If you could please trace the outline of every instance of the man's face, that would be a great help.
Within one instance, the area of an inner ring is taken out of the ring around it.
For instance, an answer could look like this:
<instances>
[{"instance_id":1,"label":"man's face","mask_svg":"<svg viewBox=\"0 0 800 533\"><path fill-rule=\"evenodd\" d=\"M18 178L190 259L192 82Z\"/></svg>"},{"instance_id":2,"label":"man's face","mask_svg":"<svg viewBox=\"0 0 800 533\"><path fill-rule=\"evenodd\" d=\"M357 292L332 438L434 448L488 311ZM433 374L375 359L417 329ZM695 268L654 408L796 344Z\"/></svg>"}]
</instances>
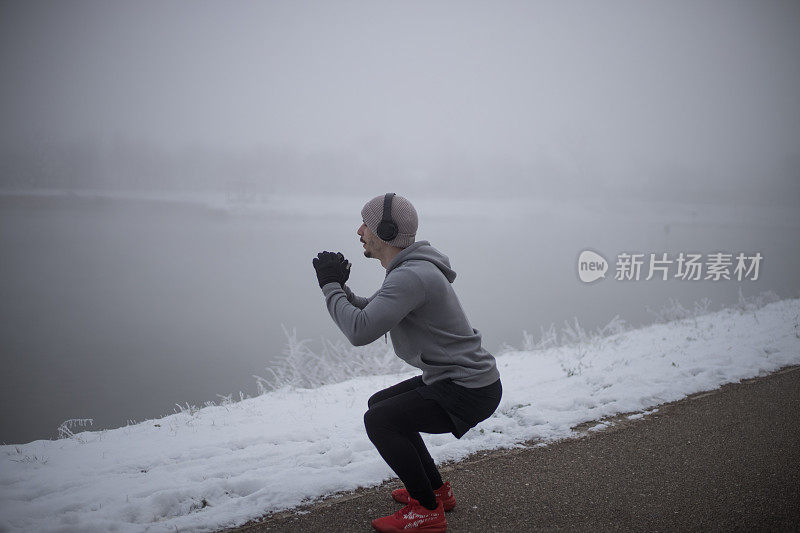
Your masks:
<instances>
[{"instance_id":1,"label":"man's face","mask_svg":"<svg viewBox=\"0 0 800 533\"><path fill-rule=\"evenodd\" d=\"M382 243L378 237L373 234L366 224L362 223L357 232L360 237L360 241L363 243L365 257L370 258L377 257L376 253Z\"/></svg>"}]
</instances>

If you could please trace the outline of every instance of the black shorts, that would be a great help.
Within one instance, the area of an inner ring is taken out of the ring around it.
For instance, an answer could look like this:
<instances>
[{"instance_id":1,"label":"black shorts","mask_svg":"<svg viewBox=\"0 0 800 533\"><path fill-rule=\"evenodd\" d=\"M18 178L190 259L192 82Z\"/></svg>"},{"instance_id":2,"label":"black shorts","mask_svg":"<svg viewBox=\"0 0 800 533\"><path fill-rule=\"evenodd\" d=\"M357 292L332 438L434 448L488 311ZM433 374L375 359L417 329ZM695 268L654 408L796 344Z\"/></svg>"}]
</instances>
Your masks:
<instances>
[{"instance_id":1,"label":"black shorts","mask_svg":"<svg viewBox=\"0 0 800 533\"><path fill-rule=\"evenodd\" d=\"M442 406L452 420L454 428L452 434L459 439L470 429L493 414L497 408L502 398L502 386L499 378L492 384L477 388L470 388L455 384L449 377L426 386L420 375L411 380L418 380L418 386L416 390L423 398L435 400Z\"/></svg>"}]
</instances>

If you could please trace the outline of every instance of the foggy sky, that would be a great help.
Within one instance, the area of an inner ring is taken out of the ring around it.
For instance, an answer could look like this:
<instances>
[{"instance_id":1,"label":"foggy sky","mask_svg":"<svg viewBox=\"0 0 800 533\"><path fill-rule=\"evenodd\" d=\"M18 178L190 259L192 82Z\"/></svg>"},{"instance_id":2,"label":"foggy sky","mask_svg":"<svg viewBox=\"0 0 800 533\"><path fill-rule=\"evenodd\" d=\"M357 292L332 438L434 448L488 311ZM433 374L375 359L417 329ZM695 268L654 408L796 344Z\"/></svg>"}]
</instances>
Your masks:
<instances>
[{"instance_id":1,"label":"foggy sky","mask_svg":"<svg viewBox=\"0 0 800 533\"><path fill-rule=\"evenodd\" d=\"M770 177L793 181L800 163L800 3L767 1L593 2L327 2L83 1L3 1L0 5L0 139L6 149L39 140L103 145L118 139L150 143L168 151L197 146L240 153L262 145L306 154L323 153L430 173L450 161L487 166L496 164L554 170L564 175L604 181L655 179L676 174L735 184Z\"/></svg>"}]
</instances>

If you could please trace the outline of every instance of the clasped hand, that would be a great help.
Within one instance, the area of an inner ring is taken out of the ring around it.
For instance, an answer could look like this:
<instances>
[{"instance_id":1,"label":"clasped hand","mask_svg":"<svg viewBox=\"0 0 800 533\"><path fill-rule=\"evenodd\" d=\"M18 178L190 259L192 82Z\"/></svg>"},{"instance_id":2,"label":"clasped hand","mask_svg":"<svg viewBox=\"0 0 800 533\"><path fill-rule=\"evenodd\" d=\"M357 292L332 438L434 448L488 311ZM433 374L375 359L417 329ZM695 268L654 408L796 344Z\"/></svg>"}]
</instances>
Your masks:
<instances>
[{"instance_id":1,"label":"clasped hand","mask_svg":"<svg viewBox=\"0 0 800 533\"><path fill-rule=\"evenodd\" d=\"M325 284L333 282L339 283L343 287L349 276L351 264L345 258L341 252L335 252L323 251L318 254L316 258L313 259L312 263L315 268L320 288L322 288Z\"/></svg>"}]
</instances>

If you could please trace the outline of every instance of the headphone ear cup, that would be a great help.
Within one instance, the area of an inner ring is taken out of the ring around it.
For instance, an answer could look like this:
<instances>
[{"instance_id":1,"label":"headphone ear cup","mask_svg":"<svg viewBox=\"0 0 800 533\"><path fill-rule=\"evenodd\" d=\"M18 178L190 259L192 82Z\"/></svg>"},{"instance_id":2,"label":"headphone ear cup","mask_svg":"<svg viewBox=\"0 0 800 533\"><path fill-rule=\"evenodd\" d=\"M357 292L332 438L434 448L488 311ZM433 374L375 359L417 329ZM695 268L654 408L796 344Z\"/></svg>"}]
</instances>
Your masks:
<instances>
[{"instance_id":1,"label":"headphone ear cup","mask_svg":"<svg viewBox=\"0 0 800 533\"><path fill-rule=\"evenodd\" d=\"M378 225L376 229L377 236L385 241L390 241L396 237L398 233L398 228L396 224L392 221L382 220Z\"/></svg>"}]
</instances>

